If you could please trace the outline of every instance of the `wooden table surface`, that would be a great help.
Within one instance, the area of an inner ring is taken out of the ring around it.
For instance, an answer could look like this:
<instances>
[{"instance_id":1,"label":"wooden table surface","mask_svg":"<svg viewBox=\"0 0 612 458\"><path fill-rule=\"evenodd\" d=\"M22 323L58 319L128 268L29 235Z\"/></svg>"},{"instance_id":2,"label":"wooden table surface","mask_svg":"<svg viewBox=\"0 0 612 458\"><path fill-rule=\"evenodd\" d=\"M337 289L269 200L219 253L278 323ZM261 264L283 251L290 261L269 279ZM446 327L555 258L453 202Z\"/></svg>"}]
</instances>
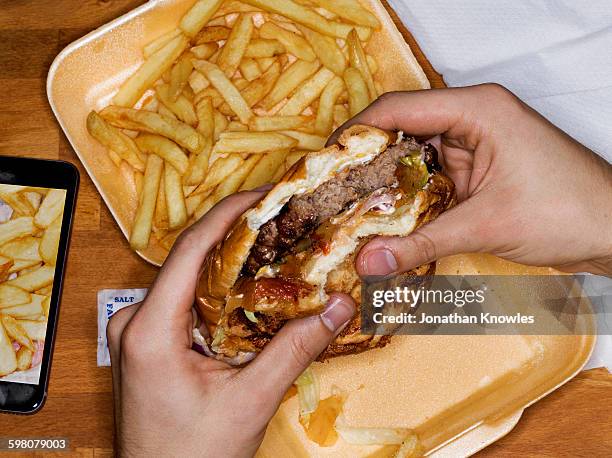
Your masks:
<instances>
[{"instance_id":1,"label":"wooden table surface","mask_svg":"<svg viewBox=\"0 0 612 458\"><path fill-rule=\"evenodd\" d=\"M157 271L132 252L60 129L47 102L45 84L48 68L54 57L64 46L88 32L144 2L140 0L6 0L0 2L0 154L67 160L77 165L82 173L51 375L48 400L41 412L33 416L0 415L0 437L68 437L75 456L98 456L111 454L113 430L111 375L110 369L96 367L96 295L98 290L108 288L147 287ZM510 434L485 450L480 455L511 456L606 456L612 452L612 377L604 368L584 372L546 398L526 410L521 421ZM392 16L419 59L434 87L444 87L443 81L423 56L414 40L391 11Z\"/></svg>"}]
</instances>

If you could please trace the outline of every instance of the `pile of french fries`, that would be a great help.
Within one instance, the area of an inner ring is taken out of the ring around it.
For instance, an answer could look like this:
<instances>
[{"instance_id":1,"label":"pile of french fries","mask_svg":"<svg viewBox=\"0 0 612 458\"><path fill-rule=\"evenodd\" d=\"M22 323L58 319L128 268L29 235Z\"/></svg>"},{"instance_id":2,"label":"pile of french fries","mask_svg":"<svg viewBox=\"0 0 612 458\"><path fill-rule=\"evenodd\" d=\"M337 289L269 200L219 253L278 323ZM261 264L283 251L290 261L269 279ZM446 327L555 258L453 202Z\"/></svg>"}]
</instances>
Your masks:
<instances>
[{"instance_id":1,"label":"pile of french fries","mask_svg":"<svg viewBox=\"0 0 612 458\"><path fill-rule=\"evenodd\" d=\"M66 194L65 190L28 187L0 184L0 377L19 371L24 371L39 363L45 338L53 282L61 230L62 218Z\"/></svg>"},{"instance_id":2,"label":"pile of french fries","mask_svg":"<svg viewBox=\"0 0 612 458\"><path fill-rule=\"evenodd\" d=\"M197 220L221 199L237 191L253 189L264 184L278 181L289 168L307 152L321 149L332 131L364 108L383 91L375 77L377 66L375 59L363 51L370 36L380 25L376 17L355 0L198 0L182 18L176 29L162 35L143 48L144 62L122 85L108 107L88 115L87 128L91 135L107 148L111 159L119 168L128 165L139 200L130 235L130 245L135 250L144 250L153 240L168 251L181 231Z\"/></svg>"}]
</instances>

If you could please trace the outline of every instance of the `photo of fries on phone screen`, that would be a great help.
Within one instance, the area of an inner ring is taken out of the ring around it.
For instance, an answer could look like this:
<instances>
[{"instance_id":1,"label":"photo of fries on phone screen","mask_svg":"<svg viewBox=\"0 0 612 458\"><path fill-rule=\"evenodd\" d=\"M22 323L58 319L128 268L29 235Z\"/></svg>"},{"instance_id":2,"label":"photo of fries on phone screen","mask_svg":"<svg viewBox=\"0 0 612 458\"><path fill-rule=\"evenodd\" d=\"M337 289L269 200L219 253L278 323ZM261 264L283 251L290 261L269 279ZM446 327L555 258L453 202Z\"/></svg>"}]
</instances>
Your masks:
<instances>
[{"instance_id":1,"label":"photo of fries on phone screen","mask_svg":"<svg viewBox=\"0 0 612 458\"><path fill-rule=\"evenodd\" d=\"M220 200L237 191L254 189L264 184L277 182L292 165L308 152L320 150L333 130L362 110L382 93L383 89L376 79L377 63L365 50L371 34L381 26L375 15L353 0L334 1L246 0L240 1L197 1L171 32L163 34L142 48L144 62L121 86L107 107L89 113L86 123L89 134L105 147L116 168L128 166L139 197L130 232L130 244L133 250L143 250L153 243L168 251L182 230L201 217Z\"/></svg>"},{"instance_id":2,"label":"photo of fries on phone screen","mask_svg":"<svg viewBox=\"0 0 612 458\"><path fill-rule=\"evenodd\" d=\"M63 216L67 190L0 184L0 381L7 381L31 384L38 384L43 353Z\"/></svg>"}]
</instances>

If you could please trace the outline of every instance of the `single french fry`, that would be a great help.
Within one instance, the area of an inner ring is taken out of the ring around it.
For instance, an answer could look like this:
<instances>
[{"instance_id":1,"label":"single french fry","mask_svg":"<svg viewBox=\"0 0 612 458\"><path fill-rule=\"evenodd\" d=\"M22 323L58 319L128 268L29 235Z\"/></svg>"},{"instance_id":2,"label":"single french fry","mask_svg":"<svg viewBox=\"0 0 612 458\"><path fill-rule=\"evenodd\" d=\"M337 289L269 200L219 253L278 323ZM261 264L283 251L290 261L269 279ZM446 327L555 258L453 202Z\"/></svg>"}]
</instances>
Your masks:
<instances>
[{"instance_id":1,"label":"single french fry","mask_svg":"<svg viewBox=\"0 0 612 458\"><path fill-rule=\"evenodd\" d=\"M249 190L254 189L267 183L270 183L276 172L283 163L287 152L286 150L282 150L278 151L274 151L264 155L251 170L240 187L240 190Z\"/></svg>"},{"instance_id":2,"label":"single french fry","mask_svg":"<svg viewBox=\"0 0 612 458\"><path fill-rule=\"evenodd\" d=\"M307 116L295 115L293 116L276 116L256 117L252 118L249 124L249 129L252 131L275 131L292 129L296 129L302 127L312 119Z\"/></svg>"},{"instance_id":3,"label":"single french fry","mask_svg":"<svg viewBox=\"0 0 612 458\"><path fill-rule=\"evenodd\" d=\"M36 229L34 225L34 218L25 216L23 217L19 217L0 224L0 246L12 240L32 234Z\"/></svg>"},{"instance_id":4,"label":"single french fry","mask_svg":"<svg viewBox=\"0 0 612 458\"><path fill-rule=\"evenodd\" d=\"M361 6L357 0L312 0L315 4L353 23L376 29L380 28L380 24L375 15Z\"/></svg>"},{"instance_id":5,"label":"single french fry","mask_svg":"<svg viewBox=\"0 0 612 458\"><path fill-rule=\"evenodd\" d=\"M0 376L4 376L9 374L13 372L17 369L17 363L16 354L14 350L11 342L6 332L1 319L0 321Z\"/></svg>"},{"instance_id":6,"label":"single french fry","mask_svg":"<svg viewBox=\"0 0 612 458\"><path fill-rule=\"evenodd\" d=\"M344 91L345 87L343 79L336 76L327 85L323 91L320 98L314 130L316 134L323 136L327 136L333 131L333 112L336 101L339 95Z\"/></svg>"},{"instance_id":7,"label":"single french fry","mask_svg":"<svg viewBox=\"0 0 612 458\"><path fill-rule=\"evenodd\" d=\"M231 29L227 27L223 26L206 26L194 37L193 42L198 45L205 43L215 42L228 39L231 33Z\"/></svg>"},{"instance_id":8,"label":"single french fry","mask_svg":"<svg viewBox=\"0 0 612 458\"><path fill-rule=\"evenodd\" d=\"M188 164L188 157L177 144L166 138L158 135L148 134L142 134L135 140L140 149L145 152L157 155L169 163L182 174L187 170Z\"/></svg>"},{"instance_id":9,"label":"single french fry","mask_svg":"<svg viewBox=\"0 0 612 458\"><path fill-rule=\"evenodd\" d=\"M305 133L306 132L285 130L286 131L280 131L282 134L293 138L299 142L294 147L304 150L311 151L317 151L324 148L327 138L321 136Z\"/></svg>"},{"instance_id":10,"label":"single french fry","mask_svg":"<svg viewBox=\"0 0 612 458\"><path fill-rule=\"evenodd\" d=\"M45 231L41 239L40 246L40 254L45 263L49 265L54 266L56 262L58 252L62 221L62 215L59 215Z\"/></svg>"},{"instance_id":11,"label":"single french fry","mask_svg":"<svg viewBox=\"0 0 612 458\"><path fill-rule=\"evenodd\" d=\"M257 155L252 155L246 159L240 167L225 180L219 184L212 195L216 203L225 197L230 195L239 190L241 185L261 158Z\"/></svg>"},{"instance_id":12,"label":"single french fry","mask_svg":"<svg viewBox=\"0 0 612 458\"><path fill-rule=\"evenodd\" d=\"M161 103L174 113L179 120L191 126L197 125L197 119L194 108L191 102L181 93L176 100L172 100L170 93L170 88L168 84L163 84L156 86L156 92Z\"/></svg>"},{"instance_id":13,"label":"single french fry","mask_svg":"<svg viewBox=\"0 0 612 458\"><path fill-rule=\"evenodd\" d=\"M239 16L225 44L222 48L219 56L217 62L218 67L230 78L236 71L240 62L241 61L250 42L254 27L251 15L248 13Z\"/></svg>"},{"instance_id":14,"label":"single french fry","mask_svg":"<svg viewBox=\"0 0 612 458\"><path fill-rule=\"evenodd\" d=\"M334 38L321 34L306 27L299 25L297 26L311 46L319 60L323 65L335 73L339 76L342 76L346 67L346 58L338 46Z\"/></svg>"},{"instance_id":15,"label":"single french fry","mask_svg":"<svg viewBox=\"0 0 612 458\"><path fill-rule=\"evenodd\" d=\"M310 62L298 60L285 69L282 73L268 95L263 102L263 107L269 110L288 96L306 80L312 76L319 69L320 65L317 61Z\"/></svg>"},{"instance_id":16,"label":"single french fry","mask_svg":"<svg viewBox=\"0 0 612 458\"><path fill-rule=\"evenodd\" d=\"M17 370L22 371L28 370L32 365L34 351L26 347L20 347L16 354L17 364Z\"/></svg>"},{"instance_id":17,"label":"single french fry","mask_svg":"<svg viewBox=\"0 0 612 458\"><path fill-rule=\"evenodd\" d=\"M136 214L130 237L130 244L133 249L138 250L145 249L148 245L151 232L152 222L163 166L163 160L158 156L154 154L150 154L147 159L147 165L145 171L142 198Z\"/></svg>"},{"instance_id":18,"label":"single french fry","mask_svg":"<svg viewBox=\"0 0 612 458\"><path fill-rule=\"evenodd\" d=\"M134 181L136 193L140 199L142 191L144 176L143 174L139 172L135 172L134 175Z\"/></svg>"},{"instance_id":19,"label":"single french fry","mask_svg":"<svg viewBox=\"0 0 612 458\"><path fill-rule=\"evenodd\" d=\"M160 36L143 47L143 55L145 59L150 57L154 53L160 49L164 46L170 41L181 35L182 31L177 28L170 31Z\"/></svg>"},{"instance_id":20,"label":"single french fry","mask_svg":"<svg viewBox=\"0 0 612 458\"><path fill-rule=\"evenodd\" d=\"M180 174L173 166L166 162L164 169L164 178L165 194L169 225L169 229L175 229L185 224L187 220L187 215Z\"/></svg>"},{"instance_id":21,"label":"single french fry","mask_svg":"<svg viewBox=\"0 0 612 458\"><path fill-rule=\"evenodd\" d=\"M347 42L349 53L350 65L358 70L368 89L369 97L370 101L375 100L378 95L366 56L359 39L355 30L352 30L347 37Z\"/></svg>"},{"instance_id":22,"label":"single french fry","mask_svg":"<svg viewBox=\"0 0 612 458\"><path fill-rule=\"evenodd\" d=\"M322 68L316 73L295 92L279 112L280 115L298 115L311 104L314 100L318 98L325 87L334 77L334 73L326 68Z\"/></svg>"},{"instance_id":23,"label":"single french fry","mask_svg":"<svg viewBox=\"0 0 612 458\"><path fill-rule=\"evenodd\" d=\"M88 131L95 139L110 150L111 159L118 167L122 158L137 170L144 171L144 162L140 159L138 150L132 139L126 135L120 130L110 125L95 111L91 111L88 116L86 123ZM119 162L111 156L111 151L120 157Z\"/></svg>"},{"instance_id":24,"label":"single french fry","mask_svg":"<svg viewBox=\"0 0 612 458\"><path fill-rule=\"evenodd\" d=\"M335 105L334 108L334 123L337 127L345 123L349 118L349 112L347 108L343 105Z\"/></svg>"},{"instance_id":25,"label":"single french fry","mask_svg":"<svg viewBox=\"0 0 612 458\"><path fill-rule=\"evenodd\" d=\"M254 38L248 45L244 54L245 57L250 58L261 58L275 56L286 52L285 48L280 41L274 39Z\"/></svg>"},{"instance_id":26,"label":"single french fry","mask_svg":"<svg viewBox=\"0 0 612 458\"><path fill-rule=\"evenodd\" d=\"M373 76L378 70L378 64L376 60L372 55L366 54L366 58L370 72Z\"/></svg>"},{"instance_id":27,"label":"single french fry","mask_svg":"<svg viewBox=\"0 0 612 458\"><path fill-rule=\"evenodd\" d=\"M369 95L367 87L359 71L352 67L348 67L345 72L344 77L345 84L347 88L349 97L349 112L351 117L353 117L367 107L369 103Z\"/></svg>"},{"instance_id":28,"label":"single french fry","mask_svg":"<svg viewBox=\"0 0 612 458\"><path fill-rule=\"evenodd\" d=\"M36 263L42 261L39 251L40 241L39 237L25 236L4 244L0 248L0 255L8 257L8 258L24 260L34 260Z\"/></svg>"},{"instance_id":29,"label":"single french fry","mask_svg":"<svg viewBox=\"0 0 612 458\"><path fill-rule=\"evenodd\" d=\"M192 152L197 152L203 147L205 139L191 126L180 121L155 113L146 111L114 106L108 106L101 111L100 115L112 125L117 127L155 134L166 137Z\"/></svg>"},{"instance_id":30,"label":"single french fry","mask_svg":"<svg viewBox=\"0 0 612 458\"><path fill-rule=\"evenodd\" d=\"M196 114L198 119L198 123L197 130L202 133L203 136L208 139L212 139L214 135L215 127L215 121L214 110L211 98L204 98L196 103Z\"/></svg>"},{"instance_id":31,"label":"single french fry","mask_svg":"<svg viewBox=\"0 0 612 458\"><path fill-rule=\"evenodd\" d=\"M194 37L214 15L223 1L224 0L198 0L185 15L184 15L179 24L180 29L189 37Z\"/></svg>"},{"instance_id":32,"label":"single french fry","mask_svg":"<svg viewBox=\"0 0 612 458\"><path fill-rule=\"evenodd\" d=\"M191 61L195 56L189 52L185 52L180 56L178 60L171 69L170 74L170 81L168 85L168 95L171 101L176 101L181 94L183 89L187 83L189 77L192 72L193 68Z\"/></svg>"},{"instance_id":33,"label":"single french fry","mask_svg":"<svg viewBox=\"0 0 612 458\"><path fill-rule=\"evenodd\" d=\"M226 129L229 122L225 116L221 114L218 110L214 110L215 129L214 130L214 139L216 142L219 138L221 133Z\"/></svg>"},{"instance_id":34,"label":"single french fry","mask_svg":"<svg viewBox=\"0 0 612 458\"><path fill-rule=\"evenodd\" d=\"M221 134L219 141L215 144L213 151L218 154L239 153L260 154L282 149L290 149L297 145L298 141L291 137L274 132L226 132Z\"/></svg>"},{"instance_id":35,"label":"single french fry","mask_svg":"<svg viewBox=\"0 0 612 458\"><path fill-rule=\"evenodd\" d=\"M113 103L118 106L129 107L134 106L148 88L168 70L185 49L189 42L188 38L183 35L179 35L150 56L135 73L131 75L128 79L121 87L113 99Z\"/></svg>"},{"instance_id":36,"label":"single french fry","mask_svg":"<svg viewBox=\"0 0 612 458\"><path fill-rule=\"evenodd\" d=\"M311 62L315 60L316 56L308 41L299 35L283 28L271 21L267 21L259 29L260 37L266 39L276 39L282 44L288 53L293 54L296 58Z\"/></svg>"},{"instance_id":37,"label":"single french fry","mask_svg":"<svg viewBox=\"0 0 612 458\"><path fill-rule=\"evenodd\" d=\"M6 282L6 286L14 286L29 292L32 292L50 284L53 282L55 266L43 265L37 269L26 273Z\"/></svg>"},{"instance_id":38,"label":"single french fry","mask_svg":"<svg viewBox=\"0 0 612 458\"><path fill-rule=\"evenodd\" d=\"M198 93L209 87L210 83L201 73L197 71L193 71L189 77L188 82L194 93Z\"/></svg>"},{"instance_id":39,"label":"single french fry","mask_svg":"<svg viewBox=\"0 0 612 458\"><path fill-rule=\"evenodd\" d=\"M244 58L239 65L240 72L245 79L249 81L252 81L258 78L262 73L257 63L254 59L248 58Z\"/></svg>"},{"instance_id":40,"label":"single french fry","mask_svg":"<svg viewBox=\"0 0 612 458\"><path fill-rule=\"evenodd\" d=\"M215 53L220 51L218 43L205 43L200 45L190 48L190 52L195 58L204 60L212 57Z\"/></svg>"},{"instance_id":41,"label":"single french fry","mask_svg":"<svg viewBox=\"0 0 612 458\"><path fill-rule=\"evenodd\" d=\"M232 110L239 117L240 121L246 124L254 114L238 90L217 66L208 62L199 60L193 60L194 67L203 72L212 85L219 91Z\"/></svg>"},{"instance_id":42,"label":"single french fry","mask_svg":"<svg viewBox=\"0 0 612 458\"><path fill-rule=\"evenodd\" d=\"M160 179L160 183L158 187L158 192L155 204L155 208L154 213L152 227L155 232L167 230L169 225L168 220L168 211L166 201L164 179L165 178L162 171L162 175ZM165 167L167 163L164 163L164 169Z\"/></svg>"}]
</instances>

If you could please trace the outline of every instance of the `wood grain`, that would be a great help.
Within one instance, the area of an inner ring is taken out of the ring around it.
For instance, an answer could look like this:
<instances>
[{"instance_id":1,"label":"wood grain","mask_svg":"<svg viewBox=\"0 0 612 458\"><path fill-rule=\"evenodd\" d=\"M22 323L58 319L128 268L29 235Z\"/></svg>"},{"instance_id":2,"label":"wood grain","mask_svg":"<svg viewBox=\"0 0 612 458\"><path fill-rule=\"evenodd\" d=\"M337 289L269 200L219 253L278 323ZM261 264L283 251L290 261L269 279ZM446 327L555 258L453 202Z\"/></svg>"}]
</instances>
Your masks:
<instances>
[{"instance_id":1,"label":"wood grain","mask_svg":"<svg viewBox=\"0 0 612 458\"><path fill-rule=\"evenodd\" d=\"M129 0L15 0L2 2L0 11L0 154L61 159L76 164L82 174L51 376L48 400L42 411L34 416L0 415L0 437L69 437L72 453L57 456L110 457L113 439L111 374L109 368L96 368L96 295L98 290L108 288L145 287L153 280L156 270L130 251L128 245L57 125L48 105L45 93L45 80L49 65L57 53L69 42L143 3ZM605 456L612 448L612 378L604 368L582 373L566 385L527 410L518 426L509 435L482 452L483 456L515 456L520 455L557 456ZM433 87L444 87L444 80L429 64L414 39L389 8L392 16L423 67ZM22 456L43 456L35 453Z\"/></svg>"}]
</instances>

